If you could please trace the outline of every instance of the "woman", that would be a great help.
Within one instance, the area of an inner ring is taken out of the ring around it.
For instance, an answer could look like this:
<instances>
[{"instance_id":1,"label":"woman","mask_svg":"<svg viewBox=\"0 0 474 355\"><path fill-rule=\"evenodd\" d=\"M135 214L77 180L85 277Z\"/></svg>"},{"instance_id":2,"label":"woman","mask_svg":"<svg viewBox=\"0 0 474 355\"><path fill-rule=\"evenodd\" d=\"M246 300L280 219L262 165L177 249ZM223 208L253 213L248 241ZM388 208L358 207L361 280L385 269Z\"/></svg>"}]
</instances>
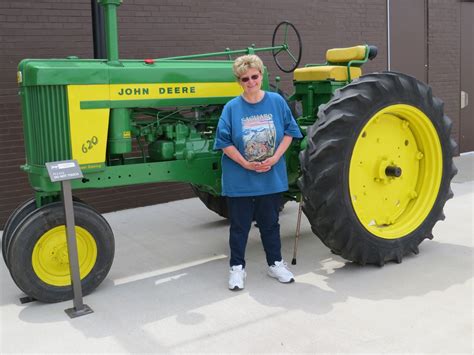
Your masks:
<instances>
[{"instance_id":1,"label":"woman","mask_svg":"<svg viewBox=\"0 0 474 355\"><path fill-rule=\"evenodd\" d=\"M218 124L214 149L223 149L222 166L222 195L227 197L230 223L230 236L229 241L231 254L230 261L229 290L243 290L246 276L245 265L245 250L252 221L255 219L259 228L268 264L268 275L283 283L294 282L294 277L281 255L280 227L278 222L282 196L282 192L288 190L288 182L284 154L294 138L302 138L301 133L289 108L285 101L279 94L261 90L262 83L263 63L257 55L245 55L236 59L233 65L233 71L243 90L243 94L229 101L224 108Z\"/></svg>"}]
</instances>

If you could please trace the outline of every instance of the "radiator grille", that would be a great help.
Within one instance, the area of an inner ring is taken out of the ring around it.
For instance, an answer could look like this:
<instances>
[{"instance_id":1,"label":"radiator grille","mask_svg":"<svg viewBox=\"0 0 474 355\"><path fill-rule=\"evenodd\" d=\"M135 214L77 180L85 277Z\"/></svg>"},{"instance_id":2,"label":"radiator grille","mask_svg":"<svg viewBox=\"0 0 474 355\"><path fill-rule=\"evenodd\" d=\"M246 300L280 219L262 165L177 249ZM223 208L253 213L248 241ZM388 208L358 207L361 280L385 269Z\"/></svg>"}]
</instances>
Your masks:
<instances>
[{"instance_id":1,"label":"radiator grille","mask_svg":"<svg viewBox=\"0 0 474 355\"><path fill-rule=\"evenodd\" d=\"M25 131L25 141L27 158L27 162L32 165L43 165L48 162L71 159L71 152L69 134L69 122L67 106L67 93L66 86L54 85L50 86L32 86L25 88L25 96L23 112Z\"/></svg>"}]
</instances>

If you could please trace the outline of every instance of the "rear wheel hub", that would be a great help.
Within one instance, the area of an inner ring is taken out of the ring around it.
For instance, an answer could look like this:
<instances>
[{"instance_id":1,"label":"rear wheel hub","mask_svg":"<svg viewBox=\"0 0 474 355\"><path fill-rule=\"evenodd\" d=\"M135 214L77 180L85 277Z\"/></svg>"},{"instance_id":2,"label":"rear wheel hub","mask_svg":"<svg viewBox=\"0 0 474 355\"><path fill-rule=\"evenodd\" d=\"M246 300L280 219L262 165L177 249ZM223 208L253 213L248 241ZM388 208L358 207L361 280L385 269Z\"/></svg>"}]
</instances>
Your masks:
<instances>
[{"instance_id":1,"label":"rear wheel hub","mask_svg":"<svg viewBox=\"0 0 474 355\"><path fill-rule=\"evenodd\" d=\"M408 234L422 223L433 207L441 181L442 173L442 154L440 142L435 128L427 116L417 108L403 103L386 107L374 115L364 126L355 144L350 164L349 185L353 208L359 220L365 228L375 235L387 239L395 239Z\"/></svg>"}]
</instances>

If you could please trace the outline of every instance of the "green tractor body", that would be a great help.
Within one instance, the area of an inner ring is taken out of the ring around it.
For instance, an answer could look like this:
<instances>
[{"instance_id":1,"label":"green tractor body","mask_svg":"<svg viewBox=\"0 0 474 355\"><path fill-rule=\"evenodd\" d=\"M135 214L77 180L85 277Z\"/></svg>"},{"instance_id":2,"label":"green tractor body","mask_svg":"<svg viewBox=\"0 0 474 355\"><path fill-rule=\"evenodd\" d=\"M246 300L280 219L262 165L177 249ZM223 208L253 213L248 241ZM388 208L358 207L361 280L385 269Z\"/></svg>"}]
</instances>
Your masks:
<instances>
[{"instance_id":1,"label":"green tractor body","mask_svg":"<svg viewBox=\"0 0 474 355\"><path fill-rule=\"evenodd\" d=\"M442 208L451 195L450 182L455 173L452 158L454 144L450 137L450 120L444 115L442 102L433 96L428 86L404 74L387 72L362 75L361 66L376 55L376 48L366 45L328 50L325 64L310 64L297 69L301 55L301 41L294 26L285 22L276 27L271 47L237 50L161 59L118 60L116 9L120 0L99 0L105 10L108 60L86 60L75 58L43 60L25 59L19 65L18 73L24 126L26 161L22 168L28 175L36 196L19 206L6 222L2 242L2 252L13 279L25 293L46 303L72 298L67 258L57 256L66 244L64 220L59 200L60 184L50 182L45 163L76 159L85 177L72 182L73 189L102 188L156 182L173 181L190 183L199 198L212 210L225 217L227 213L225 200L221 195L221 152L213 150L216 128L224 104L243 92L232 72L233 55L271 51L279 67L285 72L293 72L294 92L286 98L291 108L296 103L301 104L302 112L293 113L305 138L293 141L285 156L289 180L286 200L300 201L314 233L336 254L356 263L381 265L389 261L401 262L403 255L418 252L418 245L426 238L430 238L433 225L443 217ZM76 230L83 288L88 294L103 281L112 265L114 244L112 231L101 215L81 201L75 200ZM290 30L296 31L300 47L296 57L290 50L286 40ZM291 69L285 70L277 59L281 53L287 53L293 62ZM262 89L278 91L278 86L272 87L265 69ZM284 31L284 44L275 45L275 32L280 29ZM215 56L225 56L225 60L210 60Z\"/></svg>"},{"instance_id":2,"label":"green tractor body","mask_svg":"<svg viewBox=\"0 0 474 355\"><path fill-rule=\"evenodd\" d=\"M215 193L220 193L220 154L212 150L215 129L222 105L242 92L233 75L230 61L129 60L113 66L106 60L89 60L67 59L63 60L25 60L20 63L19 72L21 77L20 92L22 99L27 163L22 168L29 174L31 186L43 196L59 192L59 184L51 184L45 167L45 162L73 159L77 160L84 174L84 179L73 182L73 188L99 188L162 181L182 181L207 186ZM138 149L138 156L133 153L132 140L139 141L143 149ZM268 87L268 80L263 84Z\"/></svg>"}]
</instances>

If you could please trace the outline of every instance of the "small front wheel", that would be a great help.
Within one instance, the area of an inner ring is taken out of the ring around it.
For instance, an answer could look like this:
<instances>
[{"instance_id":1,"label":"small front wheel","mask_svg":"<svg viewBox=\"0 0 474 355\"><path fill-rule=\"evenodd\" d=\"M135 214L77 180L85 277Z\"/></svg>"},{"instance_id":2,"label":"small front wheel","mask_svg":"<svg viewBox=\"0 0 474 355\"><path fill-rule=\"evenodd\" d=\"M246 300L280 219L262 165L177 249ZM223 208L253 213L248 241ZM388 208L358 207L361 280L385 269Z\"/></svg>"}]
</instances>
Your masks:
<instances>
[{"instance_id":1,"label":"small front wheel","mask_svg":"<svg viewBox=\"0 0 474 355\"><path fill-rule=\"evenodd\" d=\"M16 228L20 225L24 218L37 209L36 204L35 198L30 198L18 206L12 213L7 220L5 224L4 229L2 236L2 254L6 265L9 269L8 254L8 247L9 249L11 239ZM73 195L73 200L76 202L83 202L78 198Z\"/></svg>"},{"instance_id":2,"label":"small front wheel","mask_svg":"<svg viewBox=\"0 0 474 355\"><path fill-rule=\"evenodd\" d=\"M9 267L9 264L7 258L7 250L9 246L11 238L15 229L25 217L36 209L36 203L34 198L30 198L18 206L12 213L7 220L5 224L2 236L2 254L6 265Z\"/></svg>"},{"instance_id":3,"label":"small front wheel","mask_svg":"<svg viewBox=\"0 0 474 355\"><path fill-rule=\"evenodd\" d=\"M19 288L29 296L43 302L57 302L72 299L71 280L65 226L64 211L62 203L52 203L36 210L23 219L12 235L8 252L9 269L12 277ZM83 293L85 295L90 293L104 280L110 269L114 256L114 240L113 233L108 223L97 211L82 203L74 202L75 226L81 280Z\"/></svg>"}]
</instances>

